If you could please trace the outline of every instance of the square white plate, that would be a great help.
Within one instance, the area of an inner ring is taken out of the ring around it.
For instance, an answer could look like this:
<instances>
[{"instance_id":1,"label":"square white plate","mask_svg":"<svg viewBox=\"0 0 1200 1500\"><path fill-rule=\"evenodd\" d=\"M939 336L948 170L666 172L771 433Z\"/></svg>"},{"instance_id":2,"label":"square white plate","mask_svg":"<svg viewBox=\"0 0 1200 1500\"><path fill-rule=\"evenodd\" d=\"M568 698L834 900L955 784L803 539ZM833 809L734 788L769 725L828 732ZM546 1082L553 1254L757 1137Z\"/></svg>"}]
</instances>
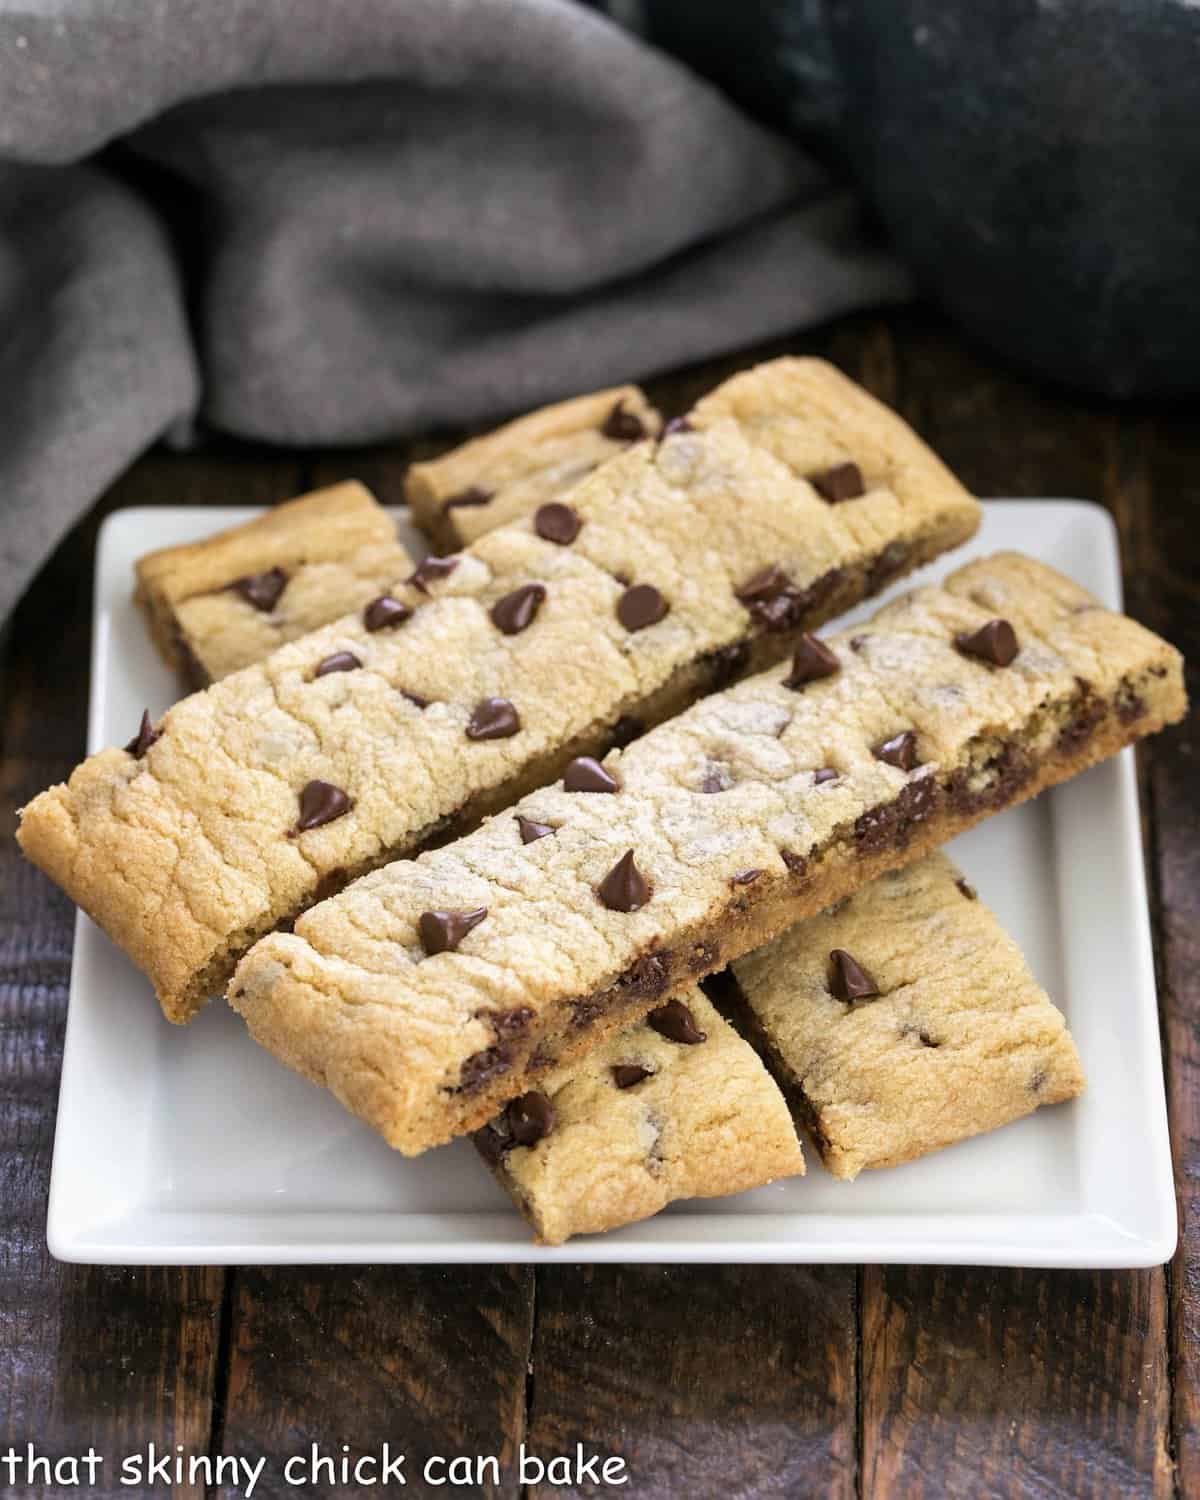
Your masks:
<instances>
[{"instance_id":1,"label":"square white plate","mask_svg":"<svg viewBox=\"0 0 1200 1500\"><path fill-rule=\"evenodd\" d=\"M48 1247L60 1260L109 1263L608 1261L916 1262L1126 1268L1162 1263L1176 1247L1176 1221L1133 760L1129 751L1030 804L995 818L956 841L952 852L1022 947L1038 977L1069 1019L1090 1081L1085 1097L915 1163L845 1183L828 1176L810 1149L808 1176L731 1198L676 1205L650 1222L540 1250L466 1141L406 1161L340 1108L330 1095L292 1074L247 1039L241 1021L218 1000L183 1031L163 1021L145 980L84 916L78 920L48 1217ZM193 539L251 516L249 509L181 507L119 511L104 524L98 549L88 748L126 741L146 704L158 712L177 694L129 598L133 558L149 549ZM1104 511L1082 501L991 501L979 537L920 576L937 578L977 554L1018 547L1071 574L1109 606L1121 605L1116 533Z\"/></svg>"}]
</instances>

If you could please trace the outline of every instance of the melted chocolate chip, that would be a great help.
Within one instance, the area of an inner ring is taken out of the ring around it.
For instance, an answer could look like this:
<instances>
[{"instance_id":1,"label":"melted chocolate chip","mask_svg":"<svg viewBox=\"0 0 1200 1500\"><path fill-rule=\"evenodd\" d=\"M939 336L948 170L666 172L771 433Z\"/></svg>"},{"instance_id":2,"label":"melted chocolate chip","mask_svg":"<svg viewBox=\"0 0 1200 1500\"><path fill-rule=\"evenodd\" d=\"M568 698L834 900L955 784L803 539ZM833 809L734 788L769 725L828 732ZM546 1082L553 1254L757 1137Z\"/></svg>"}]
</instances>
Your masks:
<instances>
[{"instance_id":1,"label":"melted chocolate chip","mask_svg":"<svg viewBox=\"0 0 1200 1500\"><path fill-rule=\"evenodd\" d=\"M418 919L418 931L421 943L426 955L431 957L441 953L456 950L464 937L484 920L488 913L488 908L480 907L475 909L462 911L437 910L423 912Z\"/></svg>"},{"instance_id":2,"label":"melted chocolate chip","mask_svg":"<svg viewBox=\"0 0 1200 1500\"><path fill-rule=\"evenodd\" d=\"M674 999L649 1013L647 1021L651 1028L669 1040L682 1044L692 1045L706 1041L706 1033L698 1028L691 1010L679 1000Z\"/></svg>"},{"instance_id":3,"label":"melted chocolate chip","mask_svg":"<svg viewBox=\"0 0 1200 1500\"><path fill-rule=\"evenodd\" d=\"M444 500L440 506L444 514L458 508L477 508L488 504L494 497L495 492L485 490L477 486L469 486Z\"/></svg>"},{"instance_id":4,"label":"melted chocolate chip","mask_svg":"<svg viewBox=\"0 0 1200 1500\"><path fill-rule=\"evenodd\" d=\"M503 634L511 636L522 632L529 627L545 599L547 591L542 583L531 583L522 586L500 599L491 609L490 616L493 622Z\"/></svg>"},{"instance_id":5,"label":"melted chocolate chip","mask_svg":"<svg viewBox=\"0 0 1200 1500\"><path fill-rule=\"evenodd\" d=\"M556 833L557 829L552 825L539 822L518 814L516 818L522 843L526 845L542 838Z\"/></svg>"},{"instance_id":6,"label":"melted chocolate chip","mask_svg":"<svg viewBox=\"0 0 1200 1500\"><path fill-rule=\"evenodd\" d=\"M619 400L609 413L600 429L603 436L618 442L634 442L645 436L646 431L643 423L636 414L624 411L624 400Z\"/></svg>"},{"instance_id":7,"label":"melted chocolate chip","mask_svg":"<svg viewBox=\"0 0 1200 1500\"><path fill-rule=\"evenodd\" d=\"M866 580L866 589L868 593L874 593L881 589L884 584L901 572L909 557L911 550L908 544L897 540L887 544L874 560L868 570Z\"/></svg>"},{"instance_id":8,"label":"melted chocolate chip","mask_svg":"<svg viewBox=\"0 0 1200 1500\"><path fill-rule=\"evenodd\" d=\"M350 651L343 651L329 655L319 663L314 672L314 677L356 670L361 668L363 664L360 658Z\"/></svg>"},{"instance_id":9,"label":"melted chocolate chip","mask_svg":"<svg viewBox=\"0 0 1200 1500\"><path fill-rule=\"evenodd\" d=\"M431 555L423 559L406 581L411 586L425 593L429 593L428 584L446 578L456 570L460 560L458 556L440 557Z\"/></svg>"},{"instance_id":10,"label":"melted chocolate chip","mask_svg":"<svg viewBox=\"0 0 1200 1500\"><path fill-rule=\"evenodd\" d=\"M1002 618L993 618L973 632L960 632L955 635L954 642L956 648L961 654L976 658L997 667L1008 667L1018 654L1019 646L1016 634L1011 624Z\"/></svg>"},{"instance_id":11,"label":"melted chocolate chip","mask_svg":"<svg viewBox=\"0 0 1200 1500\"><path fill-rule=\"evenodd\" d=\"M639 584L626 589L617 602L616 611L620 623L631 633L639 631L662 620L669 611L669 606L659 591L651 585Z\"/></svg>"},{"instance_id":12,"label":"melted chocolate chip","mask_svg":"<svg viewBox=\"0 0 1200 1500\"><path fill-rule=\"evenodd\" d=\"M243 577L235 581L230 587L258 611L268 613L274 609L288 582L288 575L278 566L264 572Z\"/></svg>"},{"instance_id":13,"label":"melted chocolate chip","mask_svg":"<svg viewBox=\"0 0 1200 1500\"><path fill-rule=\"evenodd\" d=\"M749 641L742 640L705 654L701 659L702 665L708 673L712 691L718 691L732 684L743 674L750 660L751 652Z\"/></svg>"},{"instance_id":14,"label":"melted chocolate chip","mask_svg":"<svg viewBox=\"0 0 1200 1500\"><path fill-rule=\"evenodd\" d=\"M878 987L872 976L846 950L834 949L829 954L831 967L829 981L829 988L834 997L844 1002L851 1002L877 997L879 993Z\"/></svg>"},{"instance_id":15,"label":"melted chocolate chip","mask_svg":"<svg viewBox=\"0 0 1200 1500\"><path fill-rule=\"evenodd\" d=\"M503 1134L490 1123L473 1133L472 1139L480 1155L488 1166L494 1168L500 1164L512 1145L511 1138Z\"/></svg>"},{"instance_id":16,"label":"melted chocolate chip","mask_svg":"<svg viewBox=\"0 0 1200 1500\"><path fill-rule=\"evenodd\" d=\"M560 546L570 545L576 538L583 524L575 510L562 502L549 502L539 507L534 518L534 529L542 539Z\"/></svg>"},{"instance_id":17,"label":"melted chocolate chip","mask_svg":"<svg viewBox=\"0 0 1200 1500\"><path fill-rule=\"evenodd\" d=\"M629 913L641 909L650 898L650 886L636 866L633 850L628 850L597 886L597 894L604 905L610 910L623 913Z\"/></svg>"},{"instance_id":18,"label":"melted chocolate chip","mask_svg":"<svg viewBox=\"0 0 1200 1500\"><path fill-rule=\"evenodd\" d=\"M904 771L911 771L917 765L917 737L913 730L905 730L873 747L872 752L875 758Z\"/></svg>"},{"instance_id":19,"label":"melted chocolate chip","mask_svg":"<svg viewBox=\"0 0 1200 1500\"><path fill-rule=\"evenodd\" d=\"M852 462L845 462L833 466L824 472L809 476L810 482L822 497L832 504L859 497L866 493L862 475L858 465Z\"/></svg>"},{"instance_id":20,"label":"melted chocolate chip","mask_svg":"<svg viewBox=\"0 0 1200 1500\"><path fill-rule=\"evenodd\" d=\"M475 1093L496 1078L509 1071L511 1064L510 1054L506 1046L495 1046L484 1049L468 1057L460 1067L458 1090L468 1094Z\"/></svg>"},{"instance_id":21,"label":"melted chocolate chip","mask_svg":"<svg viewBox=\"0 0 1200 1500\"><path fill-rule=\"evenodd\" d=\"M385 628L391 628L401 624L411 617L412 610L399 600L389 595L383 595L368 604L364 610L363 619L366 630L373 633Z\"/></svg>"},{"instance_id":22,"label":"melted chocolate chip","mask_svg":"<svg viewBox=\"0 0 1200 1500\"><path fill-rule=\"evenodd\" d=\"M398 690L404 698L418 709L423 710L429 706L430 701L422 696L405 689Z\"/></svg>"},{"instance_id":23,"label":"melted chocolate chip","mask_svg":"<svg viewBox=\"0 0 1200 1500\"><path fill-rule=\"evenodd\" d=\"M634 1086L647 1078L653 1075L651 1070L637 1064L618 1064L611 1066L611 1072L615 1086L623 1090Z\"/></svg>"},{"instance_id":24,"label":"melted chocolate chip","mask_svg":"<svg viewBox=\"0 0 1200 1500\"><path fill-rule=\"evenodd\" d=\"M161 738L162 732L152 724L148 710L143 711L137 734L133 738L125 747L126 752L137 758L142 758L151 746Z\"/></svg>"},{"instance_id":25,"label":"melted chocolate chip","mask_svg":"<svg viewBox=\"0 0 1200 1500\"><path fill-rule=\"evenodd\" d=\"M507 1010L494 1011L483 1009L475 1012L476 1017L489 1024L499 1040L509 1041L517 1039L526 1033L535 1014L531 1007L515 1007Z\"/></svg>"},{"instance_id":26,"label":"melted chocolate chip","mask_svg":"<svg viewBox=\"0 0 1200 1500\"><path fill-rule=\"evenodd\" d=\"M813 774L813 785L821 785L839 779L839 772L834 768L830 767L826 767L815 770Z\"/></svg>"},{"instance_id":27,"label":"melted chocolate chip","mask_svg":"<svg viewBox=\"0 0 1200 1500\"><path fill-rule=\"evenodd\" d=\"M572 792L605 793L616 793L619 789L619 783L598 761L591 757L577 757L567 765L563 778L564 791Z\"/></svg>"},{"instance_id":28,"label":"melted chocolate chip","mask_svg":"<svg viewBox=\"0 0 1200 1500\"><path fill-rule=\"evenodd\" d=\"M731 884L735 886L747 885L752 883L760 877L763 872L761 868L752 868L738 872L731 877Z\"/></svg>"},{"instance_id":29,"label":"melted chocolate chip","mask_svg":"<svg viewBox=\"0 0 1200 1500\"><path fill-rule=\"evenodd\" d=\"M1124 680L1119 687L1115 705L1118 718L1123 725L1133 723L1147 712L1147 706L1144 698L1136 692L1130 682Z\"/></svg>"},{"instance_id":30,"label":"melted chocolate chip","mask_svg":"<svg viewBox=\"0 0 1200 1500\"><path fill-rule=\"evenodd\" d=\"M621 982L630 998L643 1000L657 998L666 990L672 966L672 953L668 950L643 954L631 967Z\"/></svg>"},{"instance_id":31,"label":"melted chocolate chip","mask_svg":"<svg viewBox=\"0 0 1200 1500\"><path fill-rule=\"evenodd\" d=\"M938 796L938 783L930 774L910 782L893 801L868 809L855 820L855 837L860 853L872 853L888 847L902 849L908 845L914 826L927 818L936 807Z\"/></svg>"},{"instance_id":32,"label":"melted chocolate chip","mask_svg":"<svg viewBox=\"0 0 1200 1500\"><path fill-rule=\"evenodd\" d=\"M530 1091L511 1101L506 1110L506 1118L514 1141L520 1146L529 1147L535 1145L553 1130L555 1119L554 1110L547 1096L537 1091Z\"/></svg>"},{"instance_id":33,"label":"melted chocolate chip","mask_svg":"<svg viewBox=\"0 0 1200 1500\"><path fill-rule=\"evenodd\" d=\"M640 720L632 716L621 715L612 727L608 737L611 748L623 748L639 737L645 730L645 724Z\"/></svg>"},{"instance_id":34,"label":"melted chocolate chip","mask_svg":"<svg viewBox=\"0 0 1200 1500\"><path fill-rule=\"evenodd\" d=\"M784 687L795 691L814 681L830 677L840 672L840 664L837 657L827 645L815 636L805 632L801 637L789 674L783 681Z\"/></svg>"},{"instance_id":35,"label":"melted chocolate chip","mask_svg":"<svg viewBox=\"0 0 1200 1500\"><path fill-rule=\"evenodd\" d=\"M789 873L798 876L802 876L806 874L808 866L807 858L788 848L782 848L779 853Z\"/></svg>"},{"instance_id":36,"label":"melted chocolate chip","mask_svg":"<svg viewBox=\"0 0 1200 1500\"><path fill-rule=\"evenodd\" d=\"M466 727L466 734L469 740L480 741L512 737L521 730L521 722L516 709L509 700L499 697L490 697L482 700L475 706Z\"/></svg>"},{"instance_id":37,"label":"melted chocolate chip","mask_svg":"<svg viewBox=\"0 0 1200 1500\"><path fill-rule=\"evenodd\" d=\"M299 795L299 816L295 829L296 833L310 830L327 824L349 812L353 804L345 792L333 784L320 780L313 780L306 784Z\"/></svg>"},{"instance_id":38,"label":"melted chocolate chip","mask_svg":"<svg viewBox=\"0 0 1200 1500\"><path fill-rule=\"evenodd\" d=\"M688 960L689 971L694 974L703 974L712 970L718 964L720 957L720 950L717 944L710 942L703 942L694 946Z\"/></svg>"},{"instance_id":39,"label":"melted chocolate chip","mask_svg":"<svg viewBox=\"0 0 1200 1500\"><path fill-rule=\"evenodd\" d=\"M976 889L963 877L959 877L955 882L956 887L963 896L967 899L973 901L978 899Z\"/></svg>"}]
</instances>

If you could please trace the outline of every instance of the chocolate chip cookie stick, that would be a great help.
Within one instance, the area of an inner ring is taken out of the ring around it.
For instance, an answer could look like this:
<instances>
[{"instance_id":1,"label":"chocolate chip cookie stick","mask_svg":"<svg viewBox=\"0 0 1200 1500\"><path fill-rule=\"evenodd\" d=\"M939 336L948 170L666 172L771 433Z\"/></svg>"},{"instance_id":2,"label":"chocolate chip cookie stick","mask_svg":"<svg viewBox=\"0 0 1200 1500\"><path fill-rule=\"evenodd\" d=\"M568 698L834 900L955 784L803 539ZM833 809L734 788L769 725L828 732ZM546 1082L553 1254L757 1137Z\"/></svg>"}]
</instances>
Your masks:
<instances>
[{"instance_id":1,"label":"chocolate chip cookie stick","mask_svg":"<svg viewBox=\"0 0 1200 1500\"><path fill-rule=\"evenodd\" d=\"M300 917L293 933L267 936L240 963L229 994L256 1038L292 1067L325 1085L399 1150L412 1154L488 1122L506 1100L534 1089L550 1068L567 1065L605 1035L890 869L910 862L985 817L1061 781L1186 712L1180 654L1137 624L1105 610L1068 579L1029 559L1006 553L962 567L941 588L919 588L882 609L869 624L801 647L792 661L709 698L604 760L572 762L561 783L538 790L463 839L369 875ZM844 964L838 981L851 998L862 979Z\"/></svg>"},{"instance_id":2,"label":"chocolate chip cookie stick","mask_svg":"<svg viewBox=\"0 0 1200 1500\"><path fill-rule=\"evenodd\" d=\"M662 419L638 387L630 385L589 394L539 409L455 449L436 460L411 465L406 478L406 495L415 521L446 551L466 545L486 532L532 513L541 505L561 499L599 465L639 440L658 436Z\"/></svg>"},{"instance_id":3,"label":"chocolate chip cookie stick","mask_svg":"<svg viewBox=\"0 0 1200 1500\"><path fill-rule=\"evenodd\" d=\"M784 656L802 631L880 584L880 558L901 542L912 564L958 542L975 528L979 507L952 482L904 506L884 490L834 505L728 423L637 445L602 466L571 495L482 538L462 555L424 560L406 582L347 617L181 702L122 749L103 750L23 811L20 844L150 976L168 1017L185 1021L225 983L237 959L255 940L346 880L468 825L556 776L572 756L597 753L748 670Z\"/></svg>"},{"instance_id":4,"label":"chocolate chip cookie stick","mask_svg":"<svg viewBox=\"0 0 1200 1500\"><path fill-rule=\"evenodd\" d=\"M1074 1098L1085 1086L1080 1061L1062 1016L1036 982L1018 949L950 860L939 853L878 878L830 910L799 924L731 966L733 1021L748 1025L808 1126L825 1166L837 1177L852 1179L863 1169L896 1165L1013 1121L1043 1106Z\"/></svg>"},{"instance_id":5,"label":"chocolate chip cookie stick","mask_svg":"<svg viewBox=\"0 0 1200 1500\"><path fill-rule=\"evenodd\" d=\"M615 1228L648 1217L677 1199L725 1196L804 1172L803 1155L785 1099L758 1057L694 986L644 1019L608 1038L572 1067L548 1071L535 1090L515 1099L497 1119L475 1134L478 1150L544 1243L559 1244L572 1236Z\"/></svg>"},{"instance_id":6,"label":"chocolate chip cookie stick","mask_svg":"<svg viewBox=\"0 0 1200 1500\"><path fill-rule=\"evenodd\" d=\"M153 552L138 560L136 599L146 612L152 634L164 658L197 688L268 656L280 646L365 605L411 571L413 562L396 537L394 522L363 485L348 481L276 506L250 522L196 542Z\"/></svg>"}]
</instances>

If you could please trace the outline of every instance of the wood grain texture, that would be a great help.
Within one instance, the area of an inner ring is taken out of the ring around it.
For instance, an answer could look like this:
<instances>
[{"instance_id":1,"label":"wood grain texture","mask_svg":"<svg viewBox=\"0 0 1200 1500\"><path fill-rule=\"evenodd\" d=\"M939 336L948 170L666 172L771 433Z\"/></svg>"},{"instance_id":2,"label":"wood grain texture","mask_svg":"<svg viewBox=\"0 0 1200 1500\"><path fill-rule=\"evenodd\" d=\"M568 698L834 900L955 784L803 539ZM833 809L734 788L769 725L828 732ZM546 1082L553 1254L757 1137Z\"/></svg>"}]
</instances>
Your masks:
<instances>
[{"instance_id":1,"label":"wood grain texture","mask_svg":"<svg viewBox=\"0 0 1200 1500\"><path fill-rule=\"evenodd\" d=\"M381 1267L377 1268L250 1268L234 1272L227 1392L214 1435L214 1450L270 1460L256 1493L268 1497L295 1494L284 1481L286 1459L310 1453L312 1444L339 1461L345 1444L353 1456L378 1453L384 1440L407 1455L405 1494L444 1494L438 1485L421 1483L424 1464L431 1455L496 1455L502 1475L499 1486L488 1481L471 1492L491 1500L519 1495L515 1455L525 1431L525 1394L531 1335L533 1274L528 1268ZM238 1491L221 1489L217 1493L232 1500Z\"/></svg>"},{"instance_id":2,"label":"wood grain texture","mask_svg":"<svg viewBox=\"0 0 1200 1500\"><path fill-rule=\"evenodd\" d=\"M527 1443L536 1455L572 1454L577 1443L625 1458L631 1478L624 1492L649 1500L661 1497L806 1497L845 1500L856 1494L855 1451L856 1395L853 1278L840 1267L553 1267L539 1272L533 1384ZM623 1491L532 1485L528 1500Z\"/></svg>"}]
</instances>

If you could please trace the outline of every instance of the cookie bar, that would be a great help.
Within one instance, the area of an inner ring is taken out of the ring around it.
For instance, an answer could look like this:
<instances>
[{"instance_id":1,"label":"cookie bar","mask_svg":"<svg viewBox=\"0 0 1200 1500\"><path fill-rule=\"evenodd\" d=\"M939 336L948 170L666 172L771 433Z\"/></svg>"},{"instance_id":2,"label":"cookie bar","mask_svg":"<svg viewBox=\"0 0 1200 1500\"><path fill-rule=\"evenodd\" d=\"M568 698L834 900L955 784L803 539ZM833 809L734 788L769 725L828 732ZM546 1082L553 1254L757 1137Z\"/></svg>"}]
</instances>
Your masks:
<instances>
[{"instance_id":1,"label":"cookie bar","mask_svg":"<svg viewBox=\"0 0 1200 1500\"><path fill-rule=\"evenodd\" d=\"M801 923L731 966L738 1007L733 1018L748 1017L789 1097L794 1099L826 1166L837 1177L852 1179L861 1169L899 1164L1022 1117L1040 1107L1073 1098L1084 1089L1083 1069L1063 1018L1033 977L1018 949L949 859L939 852L903 869L888 872L830 910Z\"/></svg>"},{"instance_id":2,"label":"cookie bar","mask_svg":"<svg viewBox=\"0 0 1200 1500\"><path fill-rule=\"evenodd\" d=\"M146 613L153 637L165 659L194 687L202 687L267 656L278 647L359 608L412 570L412 560L397 540L394 523L363 485L351 480L278 505L252 521L197 542L152 552L138 561L136 599Z\"/></svg>"},{"instance_id":3,"label":"cookie bar","mask_svg":"<svg viewBox=\"0 0 1200 1500\"><path fill-rule=\"evenodd\" d=\"M575 1067L552 1070L540 1079L537 1090L519 1098L474 1137L479 1151L533 1227L540 1242L557 1245L572 1236L615 1228L650 1216L678 1199L724 1196L804 1172L803 1156L786 1101L759 1058L694 985L679 998L592 1049Z\"/></svg>"},{"instance_id":4,"label":"cookie bar","mask_svg":"<svg viewBox=\"0 0 1200 1500\"><path fill-rule=\"evenodd\" d=\"M458 557L425 559L406 582L353 615L288 645L178 704L121 749L104 750L23 810L21 845L151 977L168 1017L185 1020L218 989L250 943L350 878L464 827L556 776L571 757L598 753L738 675L783 656L805 628L872 588L878 556L898 533L919 537L914 557L954 544L976 525L977 505L966 494L901 519L886 506L847 524L848 506L831 505L728 423L634 447L605 464L562 501L487 535Z\"/></svg>"},{"instance_id":5,"label":"cookie bar","mask_svg":"<svg viewBox=\"0 0 1200 1500\"><path fill-rule=\"evenodd\" d=\"M446 847L377 871L300 917L293 933L267 936L239 965L229 995L255 1038L295 1069L323 1084L397 1148L410 1154L486 1123L504 1103L638 1015L885 872L917 858L989 814L1028 798L1185 713L1180 654L1136 623L1102 608L1070 580L1023 556L1001 554L963 566L941 587L919 588L882 608L870 622L822 641L805 638L793 661L712 696L599 763L573 762L562 779Z\"/></svg>"},{"instance_id":6,"label":"cookie bar","mask_svg":"<svg viewBox=\"0 0 1200 1500\"><path fill-rule=\"evenodd\" d=\"M406 494L414 519L443 550L452 550L551 501L559 500L600 464L641 438L658 436L662 419L638 387L629 385L593 393L542 408L464 444L436 460L412 465L406 477Z\"/></svg>"}]
</instances>

